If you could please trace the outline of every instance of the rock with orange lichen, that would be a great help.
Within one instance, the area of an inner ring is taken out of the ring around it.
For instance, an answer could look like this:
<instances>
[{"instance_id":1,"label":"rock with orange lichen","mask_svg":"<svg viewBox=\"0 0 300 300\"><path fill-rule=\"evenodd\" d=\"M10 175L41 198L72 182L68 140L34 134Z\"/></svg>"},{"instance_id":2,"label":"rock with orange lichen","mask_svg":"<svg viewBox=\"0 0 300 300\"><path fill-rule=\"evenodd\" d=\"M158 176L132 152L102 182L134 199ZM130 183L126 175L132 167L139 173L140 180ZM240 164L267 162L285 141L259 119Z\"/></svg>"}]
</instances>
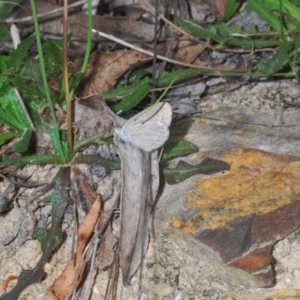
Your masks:
<instances>
[{"instance_id":1,"label":"rock with orange lichen","mask_svg":"<svg viewBox=\"0 0 300 300\"><path fill-rule=\"evenodd\" d=\"M250 273L263 282L265 286L270 286L273 282L272 259L272 251L274 244L298 228L300 224L300 189L299 180L300 158L284 155L279 155L257 150L242 148L221 149L214 157L228 163L231 169L221 176L198 177L193 180L186 197L184 210L172 220L172 226L183 230L188 233L192 234L194 238L214 251L225 264L238 268Z\"/></svg>"}]
</instances>

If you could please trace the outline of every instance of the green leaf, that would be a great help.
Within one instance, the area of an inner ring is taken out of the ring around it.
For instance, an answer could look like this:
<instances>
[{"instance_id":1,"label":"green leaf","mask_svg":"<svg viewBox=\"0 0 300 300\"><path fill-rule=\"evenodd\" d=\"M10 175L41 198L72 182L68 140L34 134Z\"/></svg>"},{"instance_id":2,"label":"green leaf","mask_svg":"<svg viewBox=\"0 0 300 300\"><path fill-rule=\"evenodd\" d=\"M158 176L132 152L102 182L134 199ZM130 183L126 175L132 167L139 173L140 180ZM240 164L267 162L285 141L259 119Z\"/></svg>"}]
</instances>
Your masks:
<instances>
[{"instance_id":1,"label":"green leaf","mask_svg":"<svg viewBox=\"0 0 300 300\"><path fill-rule=\"evenodd\" d=\"M267 59L266 58L262 59L261 63L258 64L258 67L259 71L265 74L269 75L279 71L289 62L289 50L291 49L292 45L293 44L284 42L280 47L278 47L277 51Z\"/></svg>"},{"instance_id":2,"label":"green leaf","mask_svg":"<svg viewBox=\"0 0 300 300\"><path fill-rule=\"evenodd\" d=\"M183 70L178 70L171 73L167 72L165 73L156 80L156 86L158 87L162 87L170 85L171 83L175 83L183 79L187 79L187 78L201 74L203 73L199 70L195 69L181 69Z\"/></svg>"},{"instance_id":3,"label":"green leaf","mask_svg":"<svg viewBox=\"0 0 300 300\"><path fill-rule=\"evenodd\" d=\"M279 45L282 43L279 39L251 39L247 37L247 33L254 33L251 31L244 31L238 26L233 27L229 27L223 24L215 25L209 27L205 29L202 28L193 21L191 20L186 20L178 19L177 23L180 28L191 34L198 36L207 40L213 40L221 45L225 44L227 45L238 46L247 49L270 47L272 46Z\"/></svg>"},{"instance_id":4,"label":"green leaf","mask_svg":"<svg viewBox=\"0 0 300 300\"><path fill-rule=\"evenodd\" d=\"M7 63L9 59L9 56L0 56L0 71L4 72L7 68Z\"/></svg>"},{"instance_id":5,"label":"green leaf","mask_svg":"<svg viewBox=\"0 0 300 300\"><path fill-rule=\"evenodd\" d=\"M23 270L19 276L18 279L17 283L12 290L5 294L1 296L0 300L17 300L24 289L30 285L39 282L45 275L45 273L42 265L38 268L36 268L29 270Z\"/></svg>"},{"instance_id":6,"label":"green leaf","mask_svg":"<svg viewBox=\"0 0 300 300\"><path fill-rule=\"evenodd\" d=\"M224 21L226 21L228 20L234 15L241 3L241 1L239 0L228 0L225 8L224 17Z\"/></svg>"},{"instance_id":7,"label":"green leaf","mask_svg":"<svg viewBox=\"0 0 300 300\"><path fill-rule=\"evenodd\" d=\"M0 123L5 124L14 129L17 131L22 132L24 129L18 122L17 120L11 118L5 111L0 108Z\"/></svg>"},{"instance_id":8,"label":"green leaf","mask_svg":"<svg viewBox=\"0 0 300 300\"><path fill-rule=\"evenodd\" d=\"M0 1L0 18L6 18L9 13L15 8L16 4L18 4L22 1L20 0L12 0L8 1Z\"/></svg>"},{"instance_id":9,"label":"green leaf","mask_svg":"<svg viewBox=\"0 0 300 300\"><path fill-rule=\"evenodd\" d=\"M143 100L145 96L149 93L150 89L150 85L147 83L143 83L136 87L136 89L129 96L125 97L117 104L110 107L112 111L117 112L124 112L136 106L139 102Z\"/></svg>"},{"instance_id":10,"label":"green leaf","mask_svg":"<svg viewBox=\"0 0 300 300\"><path fill-rule=\"evenodd\" d=\"M248 9L251 11L256 12L261 19L266 21L269 25L279 32L281 31L281 22L279 18L272 12L272 7L269 5L273 2L271 1L265 1L267 2L260 0L248 0ZM278 4L279 4L279 0L276 0Z\"/></svg>"},{"instance_id":11,"label":"green leaf","mask_svg":"<svg viewBox=\"0 0 300 300\"><path fill-rule=\"evenodd\" d=\"M124 76L127 77L123 79L118 83L122 86L125 86L131 84L137 83L147 75L149 73L144 69L139 69L132 72L131 72L129 76Z\"/></svg>"},{"instance_id":12,"label":"green leaf","mask_svg":"<svg viewBox=\"0 0 300 300\"><path fill-rule=\"evenodd\" d=\"M50 74L58 70L61 70L63 65L63 44L62 40L48 40L45 44L46 53L44 57L45 61L45 65L47 73Z\"/></svg>"},{"instance_id":13,"label":"green leaf","mask_svg":"<svg viewBox=\"0 0 300 300\"><path fill-rule=\"evenodd\" d=\"M225 162L220 160L209 158L204 158L203 161L196 165L191 165L185 162L181 161L178 163L177 167L172 169L166 168L163 169L163 173L168 184L174 184L184 180L194 175L199 174L208 175L223 171L230 170L230 165Z\"/></svg>"},{"instance_id":14,"label":"green leaf","mask_svg":"<svg viewBox=\"0 0 300 300\"><path fill-rule=\"evenodd\" d=\"M12 146L14 152L22 153L23 152L27 151L30 141L32 133L32 132L31 128L27 128L22 134L21 138L15 143L14 142L13 148Z\"/></svg>"},{"instance_id":15,"label":"green leaf","mask_svg":"<svg viewBox=\"0 0 300 300\"><path fill-rule=\"evenodd\" d=\"M190 154L195 153L199 151L199 148L195 145L189 142L184 140L179 140L181 141L173 142L168 142L164 145L163 152L162 157L161 155L161 160L165 161L177 157L182 156L186 156Z\"/></svg>"},{"instance_id":16,"label":"green leaf","mask_svg":"<svg viewBox=\"0 0 300 300\"><path fill-rule=\"evenodd\" d=\"M104 97L106 101L118 99L122 98L127 95L132 93L135 89L137 85L138 84L135 84L129 87L124 87L120 85L116 88L110 91L108 91L102 92L102 96Z\"/></svg>"},{"instance_id":17,"label":"green leaf","mask_svg":"<svg viewBox=\"0 0 300 300\"><path fill-rule=\"evenodd\" d=\"M56 200L55 199L56 194L50 194L50 195L44 198L43 201L45 203L51 203Z\"/></svg>"},{"instance_id":18,"label":"green leaf","mask_svg":"<svg viewBox=\"0 0 300 300\"><path fill-rule=\"evenodd\" d=\"M123 87L125 86L119 85L116 89L109 91L103 92L102 95L105 99L106 100L112 100L119 99L131 94L132 93L143 83L149 83L150 85L151 79L147 77L141 82L137 82L129 86Z\"/></svg>"},{"instance_id":19,"label":"green leaf","mask_svg":"<svg viewBox=\"0 0 300 300\"><path fill-rule=\"evenodd\" d=\"M56 138L56 134L54 129L49 127L44 121L41 117L38 110L38 105L37 105L34 103L30 103L30 105L29 107L32 119L35 125L35 126L39 127L47 132L50 137L52 141L52 144L56 152L59 153L60 143L62 142Z\"/></svg>"},{"instance_id":20,"label":"green leaf","mask_svg":"<svg viewBox=\"0 0 300 300\"><path fill-rule=\"evenodd\" d=\"M30 59L28 59L23 63L22 73L24 76L25 77L29 77L29 80L33 81L34 80L39 83L42 83L41 70L38 61Z\"/></svg>"},{"instance_id":21,"label":"green leaf","mask_svg":"<svg viewBox=\"0 0 300 300\"><path fill-rule=\"evenodd\" d=\"M149 77L145 77L142 82L135 83L130 86L126 87L120 85L115 89L111 91L103 92L102 95L107 101L117 99L123 98L121 102L117 104L115 112L122 111L126 111L122 109L123 103L130 102L128 103L134 102L133 103L129 109L133 107L139 103L148 93L150 89L149 84L150 86L151 80ZM198 75L203 73L202 71L195 69L184 69L180 70L170 73L166 72L156 80L156 87L163 87L187 78ZM142 89L146 87L145 91ZM129 98L125 98L125 96ZM122 105L120 104L122 102Z\"/></svg>"},{"instance_id":22,"label":"green leaf","mask_svg":"<svg viewBox=\"0 0 300 300\"><path fill-rule=\"evenodd\" d=\"M22 78L18 77L14 77L16 78L12 78L11 81L12 85L18 89L20 91L26 92L26 93L30 95L30 100L34 99L38 99L39 101L40 102L45 104L44 95L44 94L42 91L42 86L38 83L34 81L27 82L22 80Z\"/></svg>"},{"instance_id":23,"label":"green leaf","mask_svg":"<svg viewBox=\"0 0 300 300\"><path fill-rule=\"evenodd\" d=\"M5 143L13 138L18 137L19 135L13 132L7 132L9 133L0 134L0 145L6 144Z\"/></svg>"},{"instance_id":24,"label":"green leaf","mask_svg":"<svg viewBox=\"0 0 300 300\"><path fill-rule=\"evenodd\" d=\"M255 9L259 9L257 7L260 5L263 10L270 11L270 12L277 11L281 12L281 14L284 14L286 19L285 22L288 21L297 21L299 18L300 13L299 2L298 0L295 4L290 1L286 0L281 1L275 0L258 0L260 1L256 1ZM288 27L290 29L294 29L289 27Z\"/></svg>"},{"instance_id":25,"label":"green leaf","mask_svg":"<svg viewBox=\"0 0 300 300\"><path fill-rule=\"evenodd\" d=\"M177 20L177 24L180 28L189 33L193 35L199 36L207 40L210 40L211 38L211 34L197 24L194 20L190 19L189 20L185 20L178 18Z\"/></svg>"},{"instance_id":26,"label":"green leaf","mask_svg":"<svg viewBox=\"0 0 300 300\"><path fill-rule=\"evenodd\" d=\"M112 144L112 138L104 138L104 135L107 130L104 132L100 132L102 133L96 132L91 136L83 138L76 143L75 143L73 148L75 153L81 149L82 147L90 144L94 142L96 142L100 144Z\"/></svg>"},{"instance_id":27,"label":"green leaf","mask_svg":"<svg viewBox=\"0 0 300 300\"><path fill-rule=\"evenodd\" d=\"M16 95L13 88L9 85L7 80L0 78L0 120L9 126L17 130L22 132L30 126L25 115L22 107L19 102L19 100Z\"/></svg>"},{"instance_id":28,"label":"green leaf","mask_svg":"<svg viewBox=\"0 0 300 300\"><path fill-rule=\"evenodd\" d=\"M73 162L76 164L82 163L90 165L100 165L104 167L108 173L114 170L120 170L121 168L121 161L120 159L112 160L103 158L98 155L85 155L79 154L74 158Z\"/></svg>"},{"instance_id":29,"label":"green leaf","mask_svg":"<svg viewBox=\"0 0 300 300\"><path fill-rule=\"evenodd\" d=\"M8 62L7 63L7 68L10 69L14 69L18 71L20 70L24 61L29 48L34 41L35 40L35 36L29 36L29 37L25 39L18 45L17 49L14 50L10 53Z\"/></svg>"},{"instance_id":30,"label":"green leaf","mask_svg":"<svg viewBox=\"0 0 300 300\"><path fill-rule=\"evenodd\" d=\"M57 155L51 154L47 154L45 155L39 155L25 156L18 158L14 158L13 160L9 158L6 158L1 161L0 162L0 167L3 167L13 165L18 166L22 166L30 164L60 164L62 163L59 156Z\"/></svg>"},{"instance_id":31,"label":"green leaf","mask_svg":"<svg viewBox=\"0 0 300 300\"><path fill-rule=\"evenodd\" d=\"M102 95L106 101L119 99L131 94L133 92L139 87L142 83L151 83L151 79L148 77L144 78L142 82L140 81L147 73L144 69L140 69L130 74L129 78L120 80L119 84L116 89L110 91L106 91L102 93ZM130 86L126 85L130 84Z\"/></svg>"},{"instance_id":32,"label":"green leaf","mask_svg":"<svg viewBox=\"0 0 300 300\"><path fill-rule=\"evenodd\" d=\"M6 26L2 24L0 24L0 40L2 39L6 39L8 36L8 31Z\"/></svg>"},{"instance_id":33,"label":"green leaf","mask_svg":"<svg viewBox=\"0 0 300 300\"><path fill-rule=\"evenodd\" d=\"M299 6L299 1L297 0L297 2L298 6L293 3L290 1L285 0L283 1L282 2L282 7L283 13L285 13L287 14L296 20L299 20L300 10ZM278 7L278 11L280 8L280 6L278 1L275 2L275 3Z\"/></svg>"}]
</instances>

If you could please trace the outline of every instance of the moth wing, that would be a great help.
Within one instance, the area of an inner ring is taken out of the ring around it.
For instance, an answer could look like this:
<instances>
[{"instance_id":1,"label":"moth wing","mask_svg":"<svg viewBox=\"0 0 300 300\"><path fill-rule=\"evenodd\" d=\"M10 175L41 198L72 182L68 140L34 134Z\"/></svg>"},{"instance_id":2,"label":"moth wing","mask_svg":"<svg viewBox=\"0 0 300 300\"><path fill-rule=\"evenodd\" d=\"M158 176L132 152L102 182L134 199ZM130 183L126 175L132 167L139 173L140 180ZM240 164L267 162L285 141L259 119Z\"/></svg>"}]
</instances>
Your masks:
<instances>
[{"instance_id":1,"label":"moth wing","mask_svg":"<svg viewBox=\"0 0 300 300\"><path fill-rule=\"evenodd\" d=\"M165 102L160 104L162 104L162 105L153 116L151 119L151 122L159 122L163 123L168 126L170 126L172 119L172 109L169 103Z\"/></svg>"},{"instance_id":2,"label":"moth wing","mask_svg":"<svg viewBox=\"0 0 300 300\"><path fill-rule=\"evenodd\" d=\"M172 109L170 105L171 104L164 102L166 103L159 103L152 106L152 107L148 108L137 114L126 122L123 127L125 128L139 123L154 122L160 122L165 124L168 126L170 125L172 118Z\"/></svg>"},{"instance_id":3,"label":"moth wing","mask_svg":"<svg viewBox=\"0 0 300 300\"><path fill-rule=\"evenodd\" d=\"M134 124L134 126L129 126L126 130L126 134L129 138L129 142L133 144L139 148L145 151L150 152L161 147L165 143L169 137L169 129L167 125L163 123L159 122L152 122L149 121L143 124L143 123Z\"/></svg>"}]
</instances>

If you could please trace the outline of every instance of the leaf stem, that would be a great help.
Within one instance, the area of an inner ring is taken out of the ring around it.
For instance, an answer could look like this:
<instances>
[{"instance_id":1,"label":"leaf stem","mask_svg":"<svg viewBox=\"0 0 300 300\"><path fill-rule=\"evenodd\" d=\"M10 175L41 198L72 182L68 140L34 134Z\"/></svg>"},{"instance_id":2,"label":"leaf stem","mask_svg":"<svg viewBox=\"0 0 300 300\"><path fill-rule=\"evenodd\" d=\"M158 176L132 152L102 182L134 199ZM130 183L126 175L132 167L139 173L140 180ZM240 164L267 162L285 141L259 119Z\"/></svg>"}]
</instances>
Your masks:
<instances>
[{"instance_id":1,"label":"leaf stem","mask_svg":"<svg viewBox=\"0 0 300 300\"><path fill-rule=\"evenodd\" d=\"M48 84L47 79L45 68L43 53L40 34L38 21L37 16L37 14L34 0L30 0L33 18L36 38L38 52L42 78L43 80L44 91L49 108L51 117L53 124L55 137L56 141L57 149L56 149L59 155L62 162L66 164L66 159L63 150L57 121L53 104L50 96L50 92Z\"/></svg>"},{"instance_id":2,"label":"leaf stem","mask_svg":"<svg viewBox=\"0 0 300 300\"><path fill-rule=\"evenodd\" d=\"M85 55L82 67L80 72L83 74L84 74L88 64L91 49L92 37L92 1L90 0L87 1L88 5L88 21L87 38L87 42Z\"/></svg>"},{"instance_id":3,"label":"leaf stem","mask_svg":"<svg viewBox=\"0 0 300 300\"><path fill-rule=\"evenodd\" d=\"M66 104L66 110L67 132L67 148L68 146L67 152L69 162L72 158L73 146L73 142L72 119L72 112L70 94L69 82L68 73L68 0L64 0L64 4L63 25L63 73L64 89Z\"/></svg>"},{"instance_id":4,"label":"leaf stem","mask_svg":"<svg viewBox=\"0 0 300 300\"><path fill-rule=\"evenodd\" d=\"M88 11L87 9L88 15L88 21L87 36L86 49L84 58L82 66L80 72L80 76L76 79L79 81L82 77L86 70L88 63L90 55L91 50L92 38L92 0L88 0L87 2L88 6ZM73 88L70 93L70 98L72 99L75 92L75 91ZM76 83L75 86L77 86Z\"/></svg>"}]
</instances>

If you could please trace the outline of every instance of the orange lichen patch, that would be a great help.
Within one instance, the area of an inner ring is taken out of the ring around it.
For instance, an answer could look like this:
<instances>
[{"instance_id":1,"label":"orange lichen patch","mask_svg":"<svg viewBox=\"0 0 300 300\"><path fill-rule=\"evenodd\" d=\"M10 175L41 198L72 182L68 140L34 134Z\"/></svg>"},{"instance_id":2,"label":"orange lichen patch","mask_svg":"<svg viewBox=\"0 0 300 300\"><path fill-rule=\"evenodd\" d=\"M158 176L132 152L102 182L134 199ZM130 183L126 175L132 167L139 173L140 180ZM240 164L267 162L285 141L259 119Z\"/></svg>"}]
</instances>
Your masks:
<instances>
[{"instance_id":1,"label":"orange lichen patch","mask_svg":"<svg viewBox=\"0 0 300 300\"><path fill-rule=\"evenodd\" d=\"M195 233L199 228L199 224L195 225L195 220L201 220L203 228L212 230L224 227L228 227L229 222L239 217L243 217L252 214L258 215L263 215L299 199L300 191L299 179L300 161L295 157L273 154L251 149L227 149L217 158L230 164L231 170L224 175L211 177L197 177L192 183L186 198L185 204L187 209L194 209L193 222L183 220L181 215L181 223L177 220L177 226L189 233Z\"/></svg>"},{"instance_id":2,"label":"orange lichen patch","mask_svg":"<svg viewBox=\"0 0 300 300\"><path fill-rule=\"evenodd\" d=\"M193 220L189 220L183 223L181 219L179 218L175 218L172 222L172 227L179 229L183 229L186 232L190 234L192 234L199 229L200 224L193 222Z\"/></svg>"}]
</instances>

